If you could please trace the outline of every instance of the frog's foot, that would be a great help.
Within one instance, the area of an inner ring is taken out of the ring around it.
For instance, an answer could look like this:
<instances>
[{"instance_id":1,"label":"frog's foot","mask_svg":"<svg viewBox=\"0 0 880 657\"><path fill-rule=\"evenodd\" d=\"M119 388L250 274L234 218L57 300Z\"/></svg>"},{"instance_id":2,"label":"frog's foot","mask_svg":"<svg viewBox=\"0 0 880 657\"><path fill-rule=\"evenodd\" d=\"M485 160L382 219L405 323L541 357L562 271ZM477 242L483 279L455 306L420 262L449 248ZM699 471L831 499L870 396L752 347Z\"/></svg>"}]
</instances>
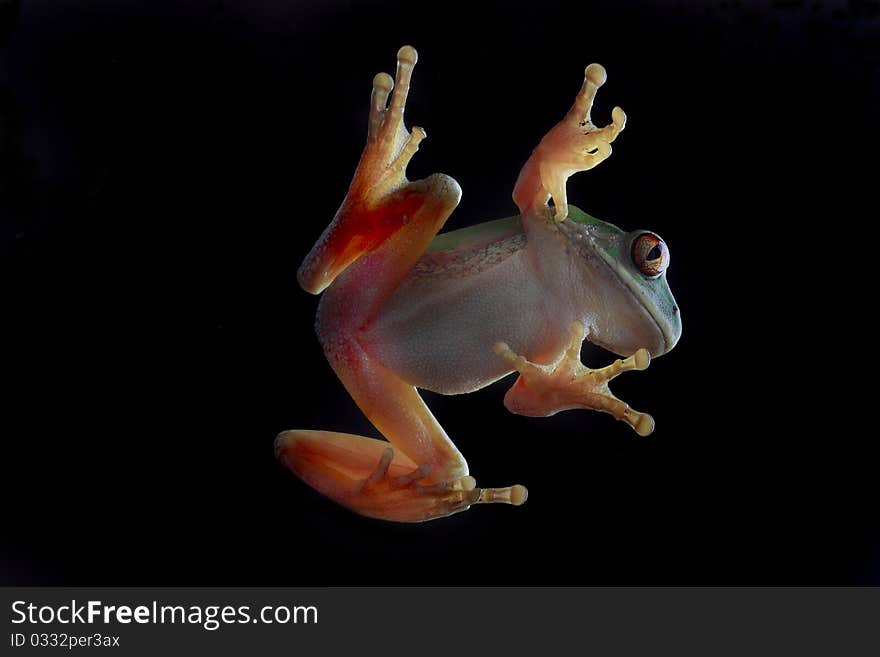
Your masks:
<instances>
[{"instance_id":1,"label":"frog's foot","mask_svg":"<svg viewBox=\"0 0 880 657\"><path fill-rule=\"evenodd\" d=\"M443 481L432 481L432 466L428 464L416 465L403 451L393 449L388 442L355 435L321 431L285 431L278 436L275 444L276 454L283 463L314 489L361 515L401 522L418 522L447 516L467 509L473 504L499 502L521 505L527 497L527 490L521 485L495 489L477 488L473 477L466 475Z\"/></svg>"},{"instance_id":2,"label":"frog's foot","mask_svg":"<svg viewBox=\"0 0 880 657\"><path fill-rule=\"evenodd\" d=\"M410 46L404 46L397 53L396 82L386 73L378 73L373 80L367 142L348 192L333 220L302 264L298 273L300 284L307 291L317 294L327 287L337 275L359 256L377 247L411 218L421 203L420 187L411 188L406 176L406 167L426 135L425 129L414 127L410 133L404 125L404 109L410 86L411 75L418 58L416 50Z\"/></svg>"},{"instance_id":3,"label":"frog's foot","mask_svg":"<svg viewBox=\"0 0 880 657\"><path fill-rule=\"evenodd\" d=\"M577 408L592 409L609 413L628 424L641 436L648 436L654 430L654 421L651 416L634 410L610 392L608 382L624 371L646 369L650 362L650 353L645 349L640 349L631 356L599 369L591 369L582 364L579 357L580 348L586 333L583 324L576 322L572 325L572 340L558 364L548 366L536 364L513 352L506 343L500 342L495 344L495 352L521 374L516 383L505 396L505 405L512 412L522 415L540 417L552 415L560 411Z\"/></svg>"},{"instance_id":4,"label":"frog's foot","mask_svg":"<svg viewBox=\"0 0 880 657\"><path fill-rule=\"evenodd\" d=\"M568 178L576 172L589 170L608 158L612 151L611 144L625 127L626 115L619 106L612 109L612 123L599 129L591 121L591 111L597 90L605 81L607 76L604 68L598 64L590 64L585 70L584 83L572 107L563 119L546 134L521 171L513 195L514 200L523 214L534 212L552 198L555 206L554 219L563 222L568 216L566 186Z\"/></svg>"},{"instance_id":5,"label":"frog's foot","mask_svg":"<svg viewBox=\"0 0 880 657\"><path fill-rule=\"evenodd\" d=\"M411 132L406 129L403 118L406 101L409 91L412 72L418 59L417 51L412 46L403 46L397 53L396 82L387 73L379 73L374 77L369 118L368 140L348 195L371 206L381 205L387 196L407 183L406 168L427 133L422 127L413 127ZM392 102L386 104L390 92Z\"/></svg>"}]
</instances>

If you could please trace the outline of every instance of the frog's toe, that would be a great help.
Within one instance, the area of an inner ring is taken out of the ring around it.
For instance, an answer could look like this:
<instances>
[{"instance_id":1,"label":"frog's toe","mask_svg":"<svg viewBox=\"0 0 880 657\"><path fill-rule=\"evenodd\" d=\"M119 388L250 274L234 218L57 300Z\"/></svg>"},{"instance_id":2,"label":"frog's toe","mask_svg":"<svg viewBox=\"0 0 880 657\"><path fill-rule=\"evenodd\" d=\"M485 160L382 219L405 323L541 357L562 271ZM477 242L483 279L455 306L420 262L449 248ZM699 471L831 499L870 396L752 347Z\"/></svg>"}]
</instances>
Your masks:
<instances>
[{"instance_id":1,"label":"frog's toe","mask_svg":"<svg viewBox=\"0 0 880 657\"><path fill-rule=\"evenodd\" d=\"M592 108L598 89L607 81L607 73L604 67L597 63L592 63L585 68L584 75L584 81L572 107L564 119L584 126L590 122Z\"/></svg>"},{"instance_id":2,"label":"frog's toe","mask_svg":"<svg viewBox=\"0 0 880 657\"><path fill-rule=\"evenodd\" d=\"M381 163L387 164L394 159L407 135L403 120L406 103L410 88L412 73L418 59L417 51L411 46L405 45L397 52L397 66L395 79L383 72L376 75L373 80L368 127L368 154L379 159Z\"/></svg>"},{"instance_id":3,"label":"frog's toe","mask_svg":"<svg viewBox=\"0 0 880 657\"><path fill-rule=\"evenodd\" d=\"M519 484L501 488L485 488L481 489L480 497L478 501L481 503L507 503L515 506L519 506L525 503L528 497L528 491L525 486Z\"/></svg>"}]
</instances>

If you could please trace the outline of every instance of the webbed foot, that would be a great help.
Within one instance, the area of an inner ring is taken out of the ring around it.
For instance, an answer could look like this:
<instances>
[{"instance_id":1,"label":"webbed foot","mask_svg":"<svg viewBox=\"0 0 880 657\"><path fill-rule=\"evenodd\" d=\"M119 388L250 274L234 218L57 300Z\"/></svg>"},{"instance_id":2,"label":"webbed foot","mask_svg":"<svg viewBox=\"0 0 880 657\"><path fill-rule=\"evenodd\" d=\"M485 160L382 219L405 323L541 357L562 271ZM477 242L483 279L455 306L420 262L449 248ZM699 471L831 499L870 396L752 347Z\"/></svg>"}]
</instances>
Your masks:
<instances>
[{"instance_id":1,"label":"webbed foot","mask_svg":"<svg viewBox=\"0 0 880 657\"><path fill-rule=\"evenodd\" d=\"M583 85L572 107L562 120L545 135L521 171L512 196L522 214L535 211L552 198L555 206L554 217L556 221L564 221L568 215L566 186L568 178L576 172L589 170L608 158L612 151L611 144L625 127L626 115L619 106L612 109L612 123L602 128L595 127L591 119L591 111L597 90L606 80L607 76L604 68L596 63L589 65L585 70Z\"/></svg>"},{"instance_id":2,"label":"webbed foot","mask_svg":"<svg viewBox=\"0 0 880 657\"><path fill-rule=\"evenodd\" d=\"M641 436L648 436L654 430L654 420L650 415L636 411L612 394L607 383L624 371L647 369L650 362L650 353L645 349L640 349L631 356L599 369L591 369L581 363L579 354L586 332L582 323L576 321L572 326L571 342L560 361L554 365L541 365L530 362L524 357L513 352L505 342L496 343L494 351L521 374L516 383L507 393L504 402L510 411L521 415L543 417L568 409L592 409L612 414L616 418L627 423Z\"/></svg>"},{"instance_id":3,"label":"webbed foot","mask_svg":"<svg viewBox=\"0 0 880 657\"><path fill-rule=\"evenodd\" d=\"M277 458L313 488L361 515L401 522L417 522L443 517L466 510L475 504L498 502L519 505L525 502L528 491L520 485L503 488L477 488L475 479L469 475L438 481L432 479L433 467L429 464L416 465L403 451L393 449L387 442L355 435L321 431L285 431L277 437L275 446Z\"/></svg>"}]
</instances>

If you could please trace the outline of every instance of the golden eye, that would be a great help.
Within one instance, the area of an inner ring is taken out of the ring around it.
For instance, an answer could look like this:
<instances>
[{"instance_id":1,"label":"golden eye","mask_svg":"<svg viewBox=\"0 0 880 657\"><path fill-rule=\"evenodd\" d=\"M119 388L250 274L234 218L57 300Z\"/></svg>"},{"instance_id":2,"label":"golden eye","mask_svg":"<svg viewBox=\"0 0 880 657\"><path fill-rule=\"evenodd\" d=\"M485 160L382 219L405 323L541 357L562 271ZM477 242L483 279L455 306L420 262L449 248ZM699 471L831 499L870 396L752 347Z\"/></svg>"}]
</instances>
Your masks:
<instances>
[{"instance_id":1,"label":"golden eye","mask_svg":"<svg viewBox=\"0 0 880 657\"><path fill-rule=\"evenodd\" d=\"M632 249L632 260L641 273L649 277L657 277L665 271L669 264L670 258L668 248L660 237L652 233L643 233L633 240Z\"/></svg>"}]
</instances>

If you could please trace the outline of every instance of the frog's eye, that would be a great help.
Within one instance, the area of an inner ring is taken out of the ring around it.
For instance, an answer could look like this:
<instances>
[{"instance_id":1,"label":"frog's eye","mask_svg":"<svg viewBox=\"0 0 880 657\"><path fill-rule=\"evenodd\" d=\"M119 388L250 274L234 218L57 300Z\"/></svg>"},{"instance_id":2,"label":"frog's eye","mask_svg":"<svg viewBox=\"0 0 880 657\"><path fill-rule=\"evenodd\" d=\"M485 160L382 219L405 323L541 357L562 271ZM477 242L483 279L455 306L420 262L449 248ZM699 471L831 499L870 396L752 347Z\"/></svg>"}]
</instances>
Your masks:
<instances>
[{"instance_id":1,"label":"frog's eye","mask_svg":"<svg viewBox=\"0 0 880 657\"><path fill-rule=\"evenodd\" d=\"M633 262L642 274L648 277L656 277L663 273L669 265L670 257L667 246L659 236L647 232L639 235L633 241L631 254Z\"/></svg>"}]
</instances>

